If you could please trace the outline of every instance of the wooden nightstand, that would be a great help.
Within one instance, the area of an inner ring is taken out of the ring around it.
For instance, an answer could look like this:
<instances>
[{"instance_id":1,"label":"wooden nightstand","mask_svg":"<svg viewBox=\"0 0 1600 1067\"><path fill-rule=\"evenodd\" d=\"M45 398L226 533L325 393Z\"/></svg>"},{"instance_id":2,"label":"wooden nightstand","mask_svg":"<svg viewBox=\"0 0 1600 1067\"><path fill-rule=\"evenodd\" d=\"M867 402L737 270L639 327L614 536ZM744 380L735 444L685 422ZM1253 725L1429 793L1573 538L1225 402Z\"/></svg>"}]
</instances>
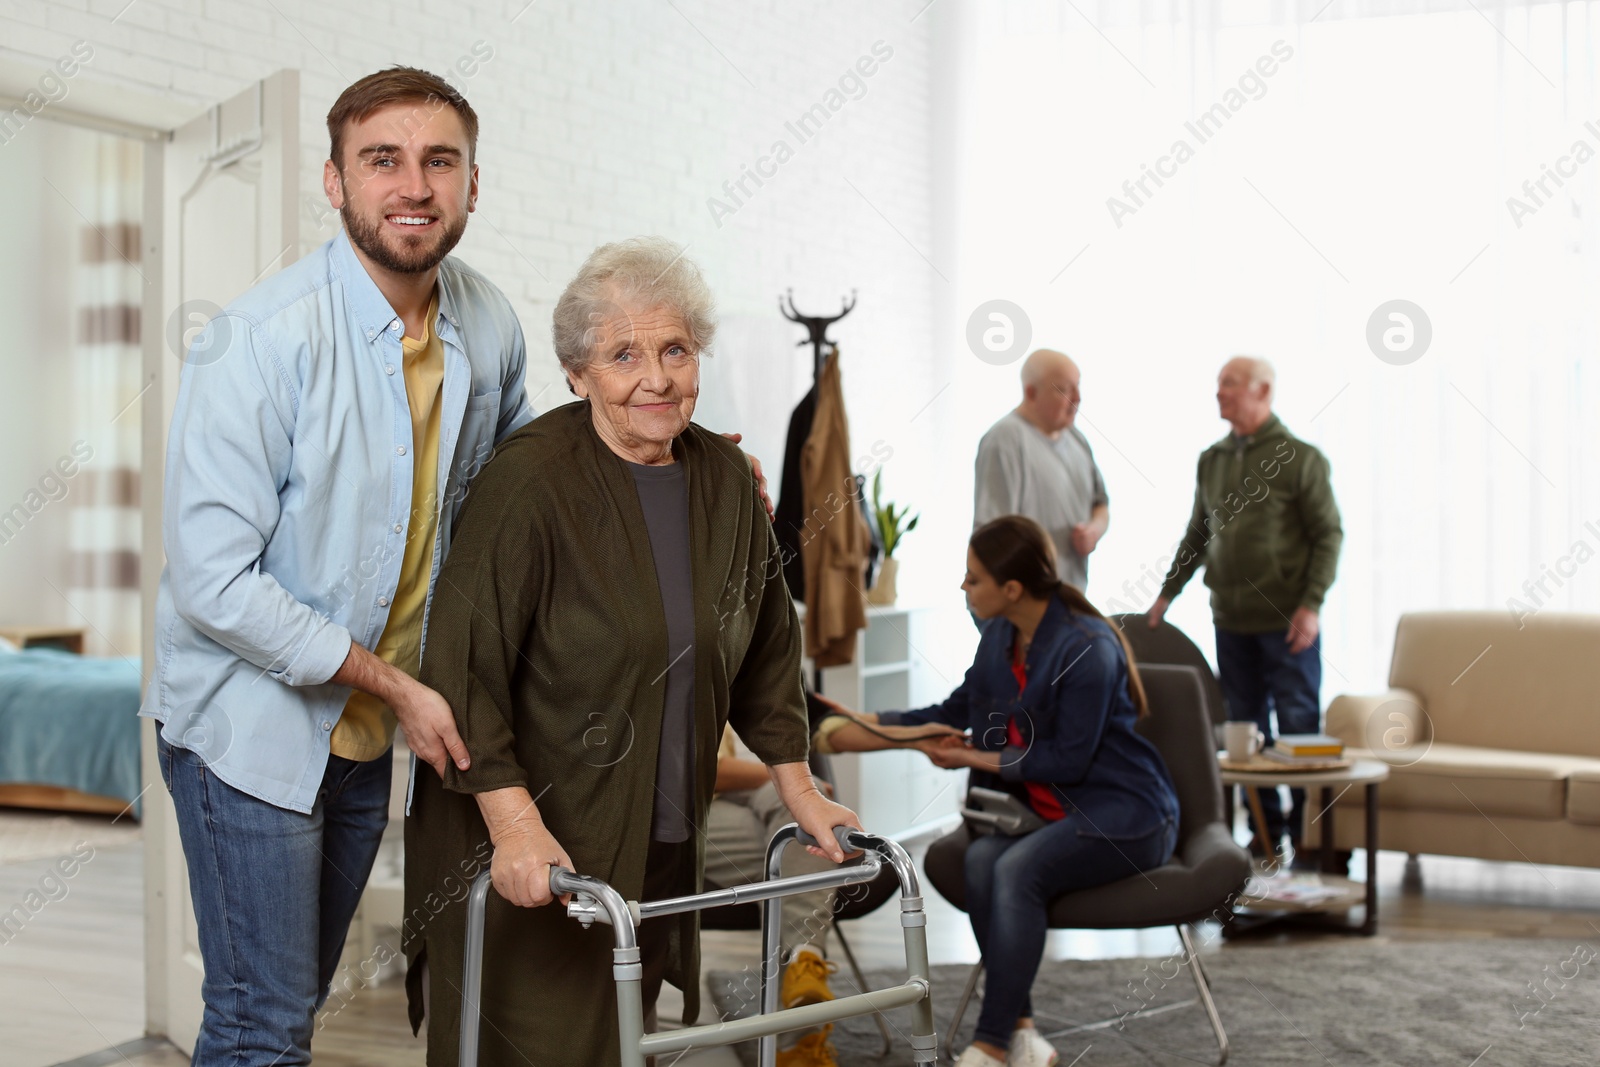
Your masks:
<instances>
[{"instance_id":1,"label":"wooden nightstand","mask_svg":"<svg viewBox=\"0 0 1600 1067\"><path fill-rule=\"evenodd\" d=\"M84 628L35 626L0 626L0 635L21 648L38 647L51 647L77 654L83 654L85 632Z\"/></svg>"}]
</instances>

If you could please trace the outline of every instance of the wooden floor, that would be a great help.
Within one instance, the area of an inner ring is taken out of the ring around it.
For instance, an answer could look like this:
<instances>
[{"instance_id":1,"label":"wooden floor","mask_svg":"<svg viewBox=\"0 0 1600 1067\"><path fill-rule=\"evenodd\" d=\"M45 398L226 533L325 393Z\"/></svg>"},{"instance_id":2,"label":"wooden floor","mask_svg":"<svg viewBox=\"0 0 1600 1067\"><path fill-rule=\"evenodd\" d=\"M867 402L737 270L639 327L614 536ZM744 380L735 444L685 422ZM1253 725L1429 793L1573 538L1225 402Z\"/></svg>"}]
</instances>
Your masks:
<instances>
[{"instance_id":1,"label":"wooden floor","mask_svg":"<svg viewBox=\"0 0 1600 1067\"><path fill-rule=\"evenodd\" d=\"M0 1063L22 1067L54 1063L128 1040L144 1033L142 848L136 843L97 848L88 862L63 879L53 859L41 858L0 865L0 918L24 924L0 927Z\"/></svg>"},{"instance_id":2,"label":"wooden floor","mask_svg":"<svg viewBox=\"0 0 1600 1067\"><path fill-rule=\"evenodd\" d=\"M0 1061L15 1067L40 1067L71 1062L74 1067L178 1067L188 1061L169 1046L142 1041L141 851L136 844L104 847L14 937L0 933ZM1419 882L1408 880L1404 855L1380 853L1380 938L1395 940L1549 937L1591 942L1600 936L1600 871L1423 857ZM424 1064L422 1043L410 1037L402 983L390 981L357 991L341 1009L325 1016L315 1042L317 1064L329 1067L403 1067ZM1057 959L1165 955L1177 945L1173 930L1105 932L1053 931L1046 956ZM929 952L934 962L972 962L977 952L965 917L932 892L927 893ZM864 967L895 967L902 961L896 909L887 907L849 925L847 933ZM757 959L757 934L711 931L702 939L705 969L738 969ZM0 915L41 887L51 861L43 859L0 865ZM1279 944L1286 950L1330 935L1301 932L1250 934L1249 944ZM736 1062L725 1049L682 1057L675 1067L722 1067ZM1230 951L1213 926L1198 932L1205 953ZM663 1020L676 1020L680 1001L669 987L661 1005ZM1358 851L1354 871L1365 870Z\"/></svg>"}]
</instances>

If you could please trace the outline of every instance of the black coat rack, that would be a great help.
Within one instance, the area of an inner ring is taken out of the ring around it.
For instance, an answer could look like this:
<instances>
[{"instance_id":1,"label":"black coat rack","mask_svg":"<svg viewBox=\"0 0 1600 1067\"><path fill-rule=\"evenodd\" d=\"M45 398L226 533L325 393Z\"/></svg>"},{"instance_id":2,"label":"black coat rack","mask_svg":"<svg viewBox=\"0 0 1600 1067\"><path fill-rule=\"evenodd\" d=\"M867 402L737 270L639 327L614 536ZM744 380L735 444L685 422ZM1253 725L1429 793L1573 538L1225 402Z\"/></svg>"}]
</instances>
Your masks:
<instances>
[{"instance_id":1,"label":"black coat rack","mask_svg":"<svg viewBox=\"0 0 1600 1067\"><path fill-rule=\"evenodd\" d=\"M787 318L806 327L809 335L808 339L797 342L797 348L811 343L814 351L814 380L820 377L827 354L835 349L837 344L827 337L827 328L850 313L856 303L857 291L853 289L847 302L842 300L842 310L838 315L830 317L800 315L794 305L791 287L785 296L779 298L780 312Z\"/></svg>"},{"instance_id":2,"label":"black coat rack","mask_svg":"<svg viewBox=\"0 0 1600 1067\"><path fill-rule=\"evenodd\" d=\"M857 303L857 290L853 289L848 300L841 299L842 307L840 313L832 317L803 315L796 308L793 301L793 292L791 288L778 300L780 311L784 317L807 328L808 339L797 342L797 348L810 344L813 348L813 364L814 382L819 380L827 355L837 350L837 344L827 336L828 327L848 315ZM868 559L869 573L875 571L879 548L877 535L874 529L874 547ZM814 668L812 680L812 692L822 693L822 668ZM865 505L862 489L863 478L855 476L858 499Z\"/></svg>"}]
</instances>

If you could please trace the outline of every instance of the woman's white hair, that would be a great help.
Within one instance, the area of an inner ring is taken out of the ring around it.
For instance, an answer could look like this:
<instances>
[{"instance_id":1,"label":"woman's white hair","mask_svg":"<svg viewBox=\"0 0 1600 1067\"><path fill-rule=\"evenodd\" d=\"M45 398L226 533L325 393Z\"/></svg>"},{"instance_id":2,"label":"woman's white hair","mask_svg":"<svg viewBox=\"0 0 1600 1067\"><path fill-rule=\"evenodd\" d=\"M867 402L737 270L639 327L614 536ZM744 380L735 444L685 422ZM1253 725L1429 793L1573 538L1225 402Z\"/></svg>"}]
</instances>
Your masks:
<instances>
[{"instance_id":1,"label":"woman's white hair","mask_svg":"<svg viewBox=\"0 0 1600 1067\"><path fill-rule=\"evenodd\" d=\"M552 336L555 352L564 369L579 371L593 358L596 332L623 304L641 309L666 305L681 315L696 353L708 355L717 325L715 300L698 267L684 255L684 248L663 237L637 237L596 247L566 287L556 304L552 320Z\"/></svg>"}]
</instances>

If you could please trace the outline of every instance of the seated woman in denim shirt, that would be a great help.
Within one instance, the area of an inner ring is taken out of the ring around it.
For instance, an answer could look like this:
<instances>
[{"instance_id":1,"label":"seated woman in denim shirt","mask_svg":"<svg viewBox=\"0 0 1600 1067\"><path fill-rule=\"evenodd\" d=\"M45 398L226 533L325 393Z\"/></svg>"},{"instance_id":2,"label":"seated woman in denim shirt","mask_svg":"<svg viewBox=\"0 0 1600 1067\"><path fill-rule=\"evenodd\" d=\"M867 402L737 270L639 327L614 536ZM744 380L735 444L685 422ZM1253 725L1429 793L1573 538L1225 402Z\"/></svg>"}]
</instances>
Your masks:
<instances>
[{"instance_id":1,"label":"seated woman in denim shirt","mask_svg":"<svg viewBox=\"0 0 1600 1067\"><path fill-rule=\"evenodd\" d=\"M1147 709L1143 689L1124 638L1075 587L1058 580L1052 547L1041 526L1014 514L985 523L971 537L963 586L970 609L988 623L964 681L943 703L912 711L865 714L821 731L834 751L865 751L913 743L941 768L972 768L971 785L1008 791L1024 799L1046 824L1032 833L978 837L965 854L965 877L969 916L989 972L974 1042L958 1061L958 1067L987 1067L1006 1063L1045 1067L1057 1054L1032 1026L1029 992L1044 950L1049 903L1062 894L1119 880L1167 862L1178 838L1178 803L1167 769L1154 746L1134 730ZM934 723L971 731L966 741L926 730Z\"/></svg>"}]
</instances>

